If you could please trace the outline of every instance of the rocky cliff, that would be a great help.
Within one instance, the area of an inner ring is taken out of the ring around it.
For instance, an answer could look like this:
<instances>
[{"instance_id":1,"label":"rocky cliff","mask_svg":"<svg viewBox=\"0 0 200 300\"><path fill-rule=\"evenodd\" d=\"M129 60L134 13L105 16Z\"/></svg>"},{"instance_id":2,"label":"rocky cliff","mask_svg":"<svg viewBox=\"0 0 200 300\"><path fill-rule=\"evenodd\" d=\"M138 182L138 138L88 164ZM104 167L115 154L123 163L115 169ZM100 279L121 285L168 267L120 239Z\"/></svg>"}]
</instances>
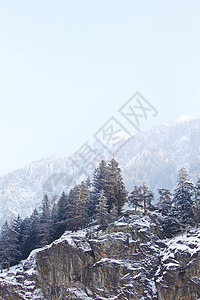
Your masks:
<instances>
[{"instance_id":1,"label":"rocky cliff","mask_svg":"<svg viewBox=\"0 0 200 300\"><path fill-rule=\"evenodd\" d=\"M123 218L111 225L105 230L99 230L96 226L74 233L66 232L61 238L50 245L32 252L28 259L16 267L12 267L10 271L2 273L0 277L0 294L2 298L7 300L24 299L46 299L50 300L63 299L163 299L172 300L176 299L192 300L200 298L200 230L191 230L186 233L170 239L164 239L161 226L159 221L162 217L158 215L157 219L147 216L127 214Z\"/></svg>"}]
</instances>

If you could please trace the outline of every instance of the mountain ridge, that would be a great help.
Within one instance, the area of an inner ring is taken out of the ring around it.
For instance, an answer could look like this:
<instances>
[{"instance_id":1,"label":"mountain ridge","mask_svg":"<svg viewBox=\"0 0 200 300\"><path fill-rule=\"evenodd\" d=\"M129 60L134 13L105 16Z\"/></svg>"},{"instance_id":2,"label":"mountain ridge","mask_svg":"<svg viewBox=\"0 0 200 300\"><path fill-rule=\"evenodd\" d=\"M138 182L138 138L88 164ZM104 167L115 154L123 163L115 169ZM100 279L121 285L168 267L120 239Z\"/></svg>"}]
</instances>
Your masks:
<instances>
[{"instance_id":1,"label":"mountain ridge","mask_svg":"<svg viewBox=\"0 0 200 300\"><path fill-rule=\"evenodd\" d=\"M183 166L187 168L190 176L193 181L198 179L200 167L200 142L198 138L200 134L200 117L180 117L185 121L158 125L148 131L137 133L123 146L115 156L122 169L124 180L127 188L130 192L136 184L140 184L143 180L149 185L154 192L159 188L163 187L173 189L176 184L177 172ZM38 160L12 172L0 177L0 215L2 223L9 217L13 217L19 214L24 217L30 214L35 207L40 207L43 198L46 193L50 196L56 195L58 198L63 190L68 190L85 177L78 168L71 163L70 156L60 156L52 156ZM103 159L107 160L113 157L104 149L102 149L100 154ZM72 156L81 167L81 162L76 154ZM95 143L94 147L99 147ZM90 176L93 176L90 170Z\"/></svg>"}]
</instances>

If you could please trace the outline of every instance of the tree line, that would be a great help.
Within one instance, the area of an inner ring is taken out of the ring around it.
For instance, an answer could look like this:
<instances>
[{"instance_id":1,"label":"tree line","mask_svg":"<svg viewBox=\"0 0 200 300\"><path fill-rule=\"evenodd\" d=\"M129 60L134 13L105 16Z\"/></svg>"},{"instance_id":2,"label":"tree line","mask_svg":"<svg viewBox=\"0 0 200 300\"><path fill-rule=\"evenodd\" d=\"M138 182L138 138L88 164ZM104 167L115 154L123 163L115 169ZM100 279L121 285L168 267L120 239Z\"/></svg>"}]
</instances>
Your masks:
<instances>
[{"instance_id":1,"label":"tree line","mask_svg":"<svg viewBox=\"0 0 200 300\"><path fill-rule=\"evenodd\" d=\"M144 183L140 186L135 186L129 196L124 184L118 162L114 158L107 164L103 159L94 172L92 181L88 179L73 187L68 194L63 192L57 202L51 205L47 195L44 196L40 210L35 209L31 215L22 220L19 216L10 222L6 221L1 229L0 240L0 254L1 270L16 264L22 259L26 259L32 250L43 246L50 243L61 236L66 230L75 231L95 224L104 230L108 224L116 220L122 213L122 208L126 201L137 211L140 208L145 216L150 211L157 211L162 217L162 223L166 236L170 237L181 230L181 226L191 225L190 226L198 225L200 218L199 210L200 196L200 178L194 186L188 178L187 170L183 168L179 171L177 186L173 195L170 190L163 188L158 190L159 194L158 203L153 205L154 195L150 188Z\"/></svg>"},{"instance_id":2,"label":"tree line","mask_svg":"<svg viewBox=\"0 0 200 300\"><path fill-rule=\"evenodd\" d=\"M200 179L197 180L196 184L193 184L188 177L187 170L183 167L179 170L177 184L173 194L169 189L164 188L158 189L159 196L158 203L153 206L152 201L154 197L153 193L145 183L140 186L135 186L128 199L135 209L142 206L145 215L147 209L156 211L161 213L162 217L162 226L164 230L167 237L172 237L176 233L183 231L187 226L196 226L197 228L200 220L200 212L199 208L200 202Z\"/></svg>"},{"instance_id":3,"label":"tree line","mask_svg":"<svg viewBox=\"0 0 200 300\"><path fill-rule=\"evenodd\" d=\"M99 224L101 228L106 227L108 223L114 221L120 214L123 206L127 198L128 193L125 188L118 162L114 158L107 164L103 159L100 163L99 166L95 169L92 182L88 179L73 187L68 194L63 192L57 203L52 206L46 194L44 198L39 212L36 208L31 215L22 220L19 216L11 222L6 221L1 229L0 242L0 252L1 270L16 264L22 259L26 259L32 250L43 246L50 243L61 236L67 230L76 231L84 228L90 224Z\"/></svg>"}]
</instances>

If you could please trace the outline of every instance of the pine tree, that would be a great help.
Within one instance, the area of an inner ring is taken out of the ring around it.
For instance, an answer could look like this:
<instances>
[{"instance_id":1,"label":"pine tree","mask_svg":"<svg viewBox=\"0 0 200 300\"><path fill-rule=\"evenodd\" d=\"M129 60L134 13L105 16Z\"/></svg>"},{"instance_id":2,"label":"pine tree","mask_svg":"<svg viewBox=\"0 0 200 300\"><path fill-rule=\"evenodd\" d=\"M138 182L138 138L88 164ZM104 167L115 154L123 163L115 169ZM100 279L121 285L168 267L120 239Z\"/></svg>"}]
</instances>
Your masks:
<instances>
[{"instance_id":1,"label":"pine tree","mask_svg":"<svg viewBox=\"0 0 200 300\"><path fill-rule=\"evenodd\" d=\"M81 229L86 226L87 222L87 215L89 204L89 191L87 186L85 182L82 182L81 185L77 185L70 191L69 200L70 204L72 207L73 216L72 229L73 230L78 231L76 230Z\"/></svg>"},{"instance_id":2,"label":"pine tree","mask_svg":"<svg viewBox=\"0 0 200 300\"><path fill-rule=\"evenodd\" d=\"M117 220L118 216L118 207L114 204L108 216L108 220L111 222L113 222Z\"/></svg>"},{"instance_id":3,"label":"pine tree","mask_svg":"<svg viewBox=\"0 0 200 300\"><path fill-rule=\"evenodd\" d=\"M51 217L50 226L49 241L50 243L54 241L56 239L55 236L56 232L55 232L57 221L57 205L58 204L54 203L51 211Z\"/></svg>"},{"instance_id":4,"label":"pine tree","mask_svg":"<svg viewBox=\"0 0 200 300\"><path fill-rule=\"evenodd\" d=\"M108 199L108 205L109 213L112 209L113 205L116 205L118 210L118 214L120 214L123 206L126 200L128 193L125 188L122 177L118 162L114 159L112 159L109 163L107 169L107 176L106 181L105 194Z\"/></svg>"},{"instance_id":5,"label":"pine tree","mask_svg":"<svg viewBox=\"0 0 200 300\"><path fill-rule=\"evenodd\" d=\"M106 196L105 195L104 190L101 190L99 194L98 201L96 207L96 218L98 222L101 227L106 227L108 223L108 200Z\"/></svg>"},{"instance_id":6,"label":"pine tree","mask_svg":"<svg viewBox=\"0 0 200 300\"><path fill-rule=\"evenodd\" d=\"M136 201L138 203L142 203L143 201L143 205L144 215L146 215L146 211L152 209L152 202L154 198L154 194L153 193L148 186L144 183L143 184L143 185L138 187L137 189L132 192L131 199L132 201Z\"/></svg>"},{"instance_id":7,"label":"pine tree","mask_svg":"<svg viewBox=\"0 0 200 300\"><path fill-rule=\"evenodd\" d=\"M198 178L198 179L195 186L195 191L194 189L195 193L195 216L196 226L198 229L198 225L200 221L200 178Z\"/></svg>"},{"instance_id":8,"label":"pine tree","mask_svg":"<svg viewBox=\"0 0 200 300\"><path fill-rule=\"evenodd\" d=\"M30 244L30 239L31 233L30 235L31 229L31 223L30 218L26 217L22 222L21 227L20 244L20 247L22 255L22 259L26 259L27 258L29 254L32 249L31 242Z\"/></svg>"},{"instance_id":9,"label":"pine tree","mask_svg":"<svg viewBox=\"0 0 200 300\"><path fill-rule=\"evenodd\" d=\"M85 182L89 190L90 190L91 186L91 182L90 177L87 177L86 181Z\"/></svg>"},{"instance_id":10,"label":"pine tree","mask_svg":"<svg viewBox=\"0 0 200 300\"><path fill-rule=\"evenodd\" d=\"M64 232L67 228L67 223L66 212L69 199L68 200L68 195L66 195L64 191L63 191L60 198L59 198L57 206L56 213L53 224L53 238L55 239L60 237Z\"/></svg>"},{"instance_id":11,"label":"pine tree","mask_svg":"<svg viewBox=\"0 0 200 300\"><path fill-rule=\"evenodd\" d=\"M38 209L34 209L34 210L30 217L25 218L22 222L21 224L20 241L20 247L22 255L22 259L26 259L32 250L36 249L36 248L40 247L40 237L41 239L40 232L40 215L37 210Z\"/></svg>"},{"instance_id":12,"label":"pine tree","mask_svg":"<svg viewBox=\"0 0 200 300\"><path fill-rule=\"evenodd\" d=\"M89 217L92 218L92 217L95 213L96 206L98 199L99 195L102 190L106 193L107 177L108 176L107 165L105 161L103 159L99 164L97 168L95 170L93 176L92 189L90 198L89 211Z\"/></svg>"},{"instance_id":13,"label":"pine tree","mask_svg":"<svg viewBox=\"0 0 200 300\"><path fill-rule=\"evenodd\" d=\"M90 199L90 193L88 187L88 185L83 181L82 181L80 186L81 190L81 194L80 196L81 200L80 205L80 212L81 224L81 228L85 227L87 225L88 221L88 214Z\"/></svg>"},{"instance_id":14,"label":"pine tree","mask_svg":"<svg viewBox=\"0 0 200 300\"><path fill-rule=\"evenodd\" d=\"M49 200L46 194L42 202L42 210L40 219L40 223L39 240L40 238L39 246L42 247L47 244L49 243L50 237L50 231L51 217L51 213L49 205Z\"/></svg>"},{"instance_id":15,"label":"pine tree","mask_svg":"<svg viewBox=\"0 0 200 300\"><path fill-rule=\"evenodd\" d=\"M18 224L19 218L10 223L12 224L10 226L6 220L5 224L4 224L1 229L0 244L0 251L1 267L1 271L2 273L3 268L7 268L9 270L11 265L12 266L20 261L21 257L20 246L19 241Z\"/></svg>"},{"instance_id":16,"label":"pine tree","mask_svg":"<svg viewBox=\"0 0 200 300\"><path fill-rule=\"evenodd\" d=\"M93 182L92 184L93 188L93 192L94 198L96 198L97 199L101 191L104 190L104 191L106 190L107 178L108 174L106 161L102 160L97 168L95 169L93 177Z\"/></svg>"},{"instance_id":17,"label":"pine tree","mask_svg":"<svg viewBox=\"0 0 200 300\"><path fill-rule=\"evenodd\" d=\"M97 193L94 192L93 184L90 179L90 177L88 177L86 181L86 184L88 188L89 194L89 201L87 205L87 221L88 223L92 222L93 217L95 213L95 208L96 202L95 204L96 200L95 198L97 194Z\"/></svg>"},{"instance_id":18,"label":"pine tree","mask_svg":"<svg viewBox=\"0 0 200 300\"><path fill-rule=\"evenodd\" d=\"M72 216L73 216L73 219L71 220L70 229L73 231L78 231L76 230L80 229L80 224L81 220L80 219L81 201L81 189L80 185L76 185L70 192L69 195L70 211L69 209L66 213L68 218Z\"/></svg>"},{"instance_id":19,"label":"pine tree","mask_svg":"<svg viewBox=\"0 0 200 300\"><path fill-rule=\"evenodd\" d=\"M10 226L9 227L9 264L8 268L16 264L21 260L22 256L21 250L20 247L20 234L21 220L19 216L18 217L18 218L13 220Z\"/></svg>"},{"instance_id":20,"label":"pine tree","mask_svg":"<svg viewBox=\"0 0 200 300\"><path fill-rule=\"evenodd\" d=\"M9 226L7 220L6 221L2 227L1 228L0 245L0 249L1 267L1 273L3 270L3 268L8 268L9 266L10 255L9 252Z\"/></svg>"},{"instance_id":21,"label":"pine tree","mask_svg":"<svg viewBox=\"0 0 200 300\"><path fill-rule=\"evenodd\" d=\"M154 198L154 195L150 188L144 183L143 182L142 190L144 203L145 209L151 209L152 205L152 202Z\"/></svg>"},{"instance_id":22,"label":"pine tree","mask_svg":"<svg viewBox=\"0 0 200 300\"><path fill-rule=\"evenodd\" d=\"M194 225L193 201L192 197L194 193L194 187L190 180L188 179L188 175L186 170L185 168L181 168L179 172L178 177L177 187L175 190L173 201L173 205L175 210L177 214L178 219L184 224L187 225Z\"/></svg>"},{"instance_id":23,"label":"pine tree","mask_svg":"<svg viewBox=\"0 0 200 300\"><path fill-rule=\"evenodd\" d=\"M110 213L114 204L115 205L116 205L118 210L118 214L120 214L122 207L124 204L128 194L125 188L121 174L121 170L118 163L115 159L112 159L107 166L105 161L103 160L102 160L97 168L94 173L93 184L93 189L92 198L94 205L93 203L93 208L95 211L95 206L98 199L99 193L103 190L108 200L108 209Z\"/></svg>"},{"instance_id":24,"label":"pine tree","mask_svg":"<svg viewBox=\"0 0 200 300\"><path fill-rule=\"evenodd\" d=\"M13 230L14 234L15 246L15 250L16 248L14 255L16 261L15 264L18 263L22 259L21 246L20 241L21 243L21 230L22 220L18 214L18 217L15 219L13 221L11 225L11 229Z\"/></svg>"},{"instance_id":25,"label":"pine tree","mask_svg":"<svg viewBox=\"0 0 200 300\"><path fill-rule=\"evenodd\" d=\"M59 199L57 206L57 220L58 222L62 222L65 218L66 209L68 198L67 200L68 196L64 193L66 192L63 191L60 198Z\"/></svg>"},{"instance_id":26,"label":"pine tree","mask_svg":"<svg viewBox=\"0 0 200 300\"><path fill-rule=\"evenodd\" d=\"M135 207L135 211L136 211L138 206L140 205L143 200L142 193L142 188L141 186L137 187L139 186L135 186L133 191L132 191L130 196L128 198L129 203L133 205Z\"/></svg>"},{"instance_id":27,"label":"pine tree","mask_svg":"<svg viewBox=\"0 0 200 300\"><path fill-rule=\"evenodd\" d=\"M29 219L29 233L28 240L29 248L29 252L28 254L34 249L39 247L40 245L40 237L41 221L41 217L37 209L34 209L34 210Z\"/></svg>"},{"instance_id":28,"label":"pine tree","mask_svg":"<svg viewBox=\"0 0 200 300\"><path fill-rule=\"evenodd\" d=\"M66 230L74 230L74 219L76 212L76 205L74 201L75 201L74 193L74 189L72 189L71 191L70 189L69 197L68 195L67 201L65 213L65 218Z\"/></svg>"},{"instance_id":29,"label":"pine tree","mask_svg":"<svg viewBox=\"0 0 200 300\"><path fill-rule=\"evenodd\" d=\"M162 189L158 189L159 195L160 195L159 202L159 203L161 210L163 216L168 214L171 208L171 199L172 195L170 190L163 188Z\"/></svg>"}]
</instances>

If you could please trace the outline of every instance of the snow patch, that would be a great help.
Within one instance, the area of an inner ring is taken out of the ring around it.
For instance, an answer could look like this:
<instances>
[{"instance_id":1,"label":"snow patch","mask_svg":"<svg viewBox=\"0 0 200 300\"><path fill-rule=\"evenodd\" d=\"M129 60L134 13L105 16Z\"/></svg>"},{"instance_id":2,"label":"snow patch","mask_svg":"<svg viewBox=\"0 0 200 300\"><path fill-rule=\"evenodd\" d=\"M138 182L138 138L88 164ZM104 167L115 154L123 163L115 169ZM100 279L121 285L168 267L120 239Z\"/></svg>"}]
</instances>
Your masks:
<instances>
[{"instance_id":1,"label":"snow patch","mask_svg":"<svg viewBox=\"0 0 200 300\"><path fill-rule=\"evenodd\" d=\"M199 117L192 115L182 115L176 119L176 123L183 123L190 120L196 119Z\"/></svg>"}]
</instances>

